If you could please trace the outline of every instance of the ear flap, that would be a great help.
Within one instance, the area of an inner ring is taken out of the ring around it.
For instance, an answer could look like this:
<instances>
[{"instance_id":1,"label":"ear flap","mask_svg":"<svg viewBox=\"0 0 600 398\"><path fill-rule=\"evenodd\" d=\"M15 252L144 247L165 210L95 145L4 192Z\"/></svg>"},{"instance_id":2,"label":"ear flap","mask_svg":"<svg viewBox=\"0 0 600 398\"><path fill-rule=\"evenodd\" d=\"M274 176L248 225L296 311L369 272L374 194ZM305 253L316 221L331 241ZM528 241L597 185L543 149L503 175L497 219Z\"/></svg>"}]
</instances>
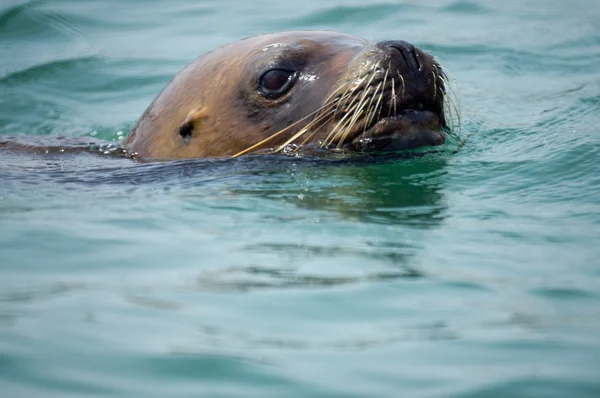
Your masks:
<instances>
[{"instance_id":1,"label":"ear flap","mask_svg":"<svg viewBox=\"0 0 600 398\"><path fill-rule=\"evenodd\" d=\"M204 121L208 120L208 116L205 108L203 107L198 109L192 110L188 115L184 121L179 127L178 131L180 135L184 141L184 143L188 143L191 139L195 131L198 132L201 128Z\"/></svg>"}]
</instances>

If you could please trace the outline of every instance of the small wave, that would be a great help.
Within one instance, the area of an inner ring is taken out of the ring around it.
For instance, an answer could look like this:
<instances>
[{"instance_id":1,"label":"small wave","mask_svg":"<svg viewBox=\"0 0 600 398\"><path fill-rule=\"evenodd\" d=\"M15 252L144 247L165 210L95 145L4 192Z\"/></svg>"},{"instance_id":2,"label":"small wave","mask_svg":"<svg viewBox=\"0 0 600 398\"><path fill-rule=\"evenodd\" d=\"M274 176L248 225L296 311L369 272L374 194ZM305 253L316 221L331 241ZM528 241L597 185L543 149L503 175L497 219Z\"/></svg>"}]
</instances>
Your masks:
<instances>
[{"instance_id":1,"label":"small wave","mask_svg":"<svg viewBox=\"0 0 600 398\"><path fill-rule=\"evenodd\" d=\"M38 80L46 78L58 72L63 72L67 70L77 69L78 67L92 63L99 62L100 58L96 56L84 56L75 58L54 60L44 63L35 65L18 71L10 72L0 78L0 84L15 84L27 82L34 80Z\"/></svg>"},{"instance_id":2,"label":"small wave","mask_svg":"<svg viewBox=\"0 0 600 398\"><path fill-rule=\"evenodd\" d=\"M10 6L0 11L0 32L10 23L24 13L38 5L44 2L42 0L33 0L29 1L26 1L21 4Z\"/></svg>"},{"instance_id":3,"label":"small wave","mask_svg":"<svg viewBox=\"0 0 600 398\"><path fill-rule=\"evenodd\" d=\"M6 35L22 38L29 35L33 36L41 34L45 32L54 32L80 40L86 37L86 32L83 27L88 21L82 21L80 17L72 15L63 11L59 12L42 8L46 2L44 1L30 1L4 10L0 15L0 32Z\"/></svg>"},{"instance_id":4,"label":"small wave","mask_svg":"<svg viewBox=\"0 0 600 398\"><path fill-rule=\"evenodd\" d=\"M272 289L323 288L352 284L403 279L411 280L423 277L421 273L411 268L400 269L395 271L365 273L361 275L339 275L335 276L315 275L297 272L291 269L280 269L255 266L257 267L237 267L221 268L212 272L207 272L197 278L196 283L196 288L201 291L212 291L216 292L229 291L246 291ZM330 250L330 248L323 249Z\"/></svg>"},{"instance_id":5,"label":"small wave","mask_svg":"<svg viewBox=\"0 0 600 398\"><path fill-rule=\"evenodd\" d=\"M398 15L402 15L403 12L417 7L412 5L402 4L378 3L365 6L338 6L330 7L316 11L304 16L295 19L286 21L286 24L290 23L294 26L301 27L327 27L344 25L363 24L369 21L376 21Z\"/></svg>"},{"instance_id":6,"label":"small wave","mask_svg":"<svg viewBox=\"0 0 600 398\"><path fill-rule=\"evenodd\" d=\"M480 4L474 2L464 1L459 1L447 5L442 7L442 11L454 13L462 15L467 14L487 14L491 12L491 9Z\"/></svg>"}]
</instances>

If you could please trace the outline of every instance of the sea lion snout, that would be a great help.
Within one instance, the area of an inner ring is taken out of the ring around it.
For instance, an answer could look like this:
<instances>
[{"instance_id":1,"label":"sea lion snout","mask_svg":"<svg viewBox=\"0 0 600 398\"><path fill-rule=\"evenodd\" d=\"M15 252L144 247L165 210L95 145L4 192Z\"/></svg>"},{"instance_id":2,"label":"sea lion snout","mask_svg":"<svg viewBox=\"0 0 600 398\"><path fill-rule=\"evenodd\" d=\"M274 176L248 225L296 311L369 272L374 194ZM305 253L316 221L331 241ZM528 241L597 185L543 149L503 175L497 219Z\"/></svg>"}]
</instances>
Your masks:
<instances>
[{"instance_id":1,"label":"sea lion snout","mask_svg":"<svg viewBox=\"0 0 600 398\"><path fill-rule=\"evenodd\" d=\"M326 147L346 148L363 151L392 151L444 144L445 139L444 130L446 126L444 107L445 103L445 77L440 66L432 56L407 42L399 40L387 40L367 45L357 58L348 66L344 81L350 81L350 89L339 94L341 114L335 117L333 131L344 130L339 134L342 138L336 142L324 141ZM338 124L347 128L337 128Z\"/></svg>"},{"instance_id":2,"label":"sea lion snout","mask_svg":"<svg viewBox=\"0 0 600 398\"><path fill-rule=\"evenodd\" d=\"M382 80L387 80L393 84L385 85L385 94L382 99L386 105L394 101L397 107L416 109L428 108L438 114L442 113L444 89L440 66L432 56L410 43L402 40L387 40L375 43L365 49L360 57L358 67L350 68L358 71L358 78L364 75L363 65L375 73L376 77L372 80L367 79L368 84L375 86Z\"/></svg>"},{"instance_id":3,"label":"sea lion snout","mask_svg":"<svg viewBox=\"0 0 600 398\"><path fill-rule=\"evenodd\" d=\"M416 71L420 71L422 67L420 59L421 57L420 50L413 45L403 40L391 40L389 41L383 41L375 44L376 47L389 54L393 60L403 63L406 69Z\"/></svg>"}]
</instances>

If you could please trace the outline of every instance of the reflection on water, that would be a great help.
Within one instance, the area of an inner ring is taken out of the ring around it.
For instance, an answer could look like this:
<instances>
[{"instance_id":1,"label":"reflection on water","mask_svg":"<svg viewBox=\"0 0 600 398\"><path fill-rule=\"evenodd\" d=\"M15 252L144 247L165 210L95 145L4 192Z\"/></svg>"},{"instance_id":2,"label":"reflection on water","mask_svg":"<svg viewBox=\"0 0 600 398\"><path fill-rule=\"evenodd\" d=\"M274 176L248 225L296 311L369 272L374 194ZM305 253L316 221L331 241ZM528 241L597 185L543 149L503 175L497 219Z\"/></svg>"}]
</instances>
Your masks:
<instances>
[{"instance_id":1,"label":"reflection on water","mask_svg":"<svg viewBox=\"0 0 600 398\"><path fill-rule=\"evenodd\" d=\"M309 288L324 287L358 283L384 281L402 278L417 278L421 276L418 272L407 267L403 270L386 272L368 273L358 276L336 276L304 275L288 269L262 268L249 266L251 267L229 268L221 269L203 274L197 278L197 285L200 290L213 291L243 291L273 288L279 289L288 288ZM281 248L260 247L261 251L271 250L275 252Z\"/></svg>"},{"instance_id":2,"label":"reflection on water","mask_svg":"<svg viewBox=\"0 0 600 398\"><path fill-rule=\"evenodd\" d=\"M310 209L333 210L347 218L372 222L391 223L402 222L424 227L430 224L435 225L443 220L444 202L439 188L443 182L445 159L443 155L434 154L421 157L382 159L374 158L327 162L309 159L295 161L289 160L281 165L287 173L248 187L246 186L229 191L234 194L249 194L279 200L284 200L299 207Z\"/></svg>"}]
</instances>

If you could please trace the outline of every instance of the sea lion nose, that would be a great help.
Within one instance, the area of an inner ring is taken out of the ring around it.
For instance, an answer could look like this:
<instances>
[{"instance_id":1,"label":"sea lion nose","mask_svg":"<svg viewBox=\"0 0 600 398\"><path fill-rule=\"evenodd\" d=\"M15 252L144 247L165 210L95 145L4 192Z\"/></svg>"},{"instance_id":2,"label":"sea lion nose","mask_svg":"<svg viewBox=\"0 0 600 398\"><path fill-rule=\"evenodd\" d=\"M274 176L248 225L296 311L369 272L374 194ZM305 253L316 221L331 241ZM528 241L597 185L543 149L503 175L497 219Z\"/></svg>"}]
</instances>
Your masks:
<instances>
[{"instance_id":1,"label":"sea lion nose","mask_svg":"<svg viewBox=\"0 0 600 398\"><path fill-rule=\"evenodd\" d=\"M399 55L409 69L417 70L421 70L421 64L419 61L419 55L415 46L405 41L401 40L394 40L390 41L383 41L376 44L376 46L385 51L390 52L393 57L397 57Z\"/></svg>"}]
</instances>

